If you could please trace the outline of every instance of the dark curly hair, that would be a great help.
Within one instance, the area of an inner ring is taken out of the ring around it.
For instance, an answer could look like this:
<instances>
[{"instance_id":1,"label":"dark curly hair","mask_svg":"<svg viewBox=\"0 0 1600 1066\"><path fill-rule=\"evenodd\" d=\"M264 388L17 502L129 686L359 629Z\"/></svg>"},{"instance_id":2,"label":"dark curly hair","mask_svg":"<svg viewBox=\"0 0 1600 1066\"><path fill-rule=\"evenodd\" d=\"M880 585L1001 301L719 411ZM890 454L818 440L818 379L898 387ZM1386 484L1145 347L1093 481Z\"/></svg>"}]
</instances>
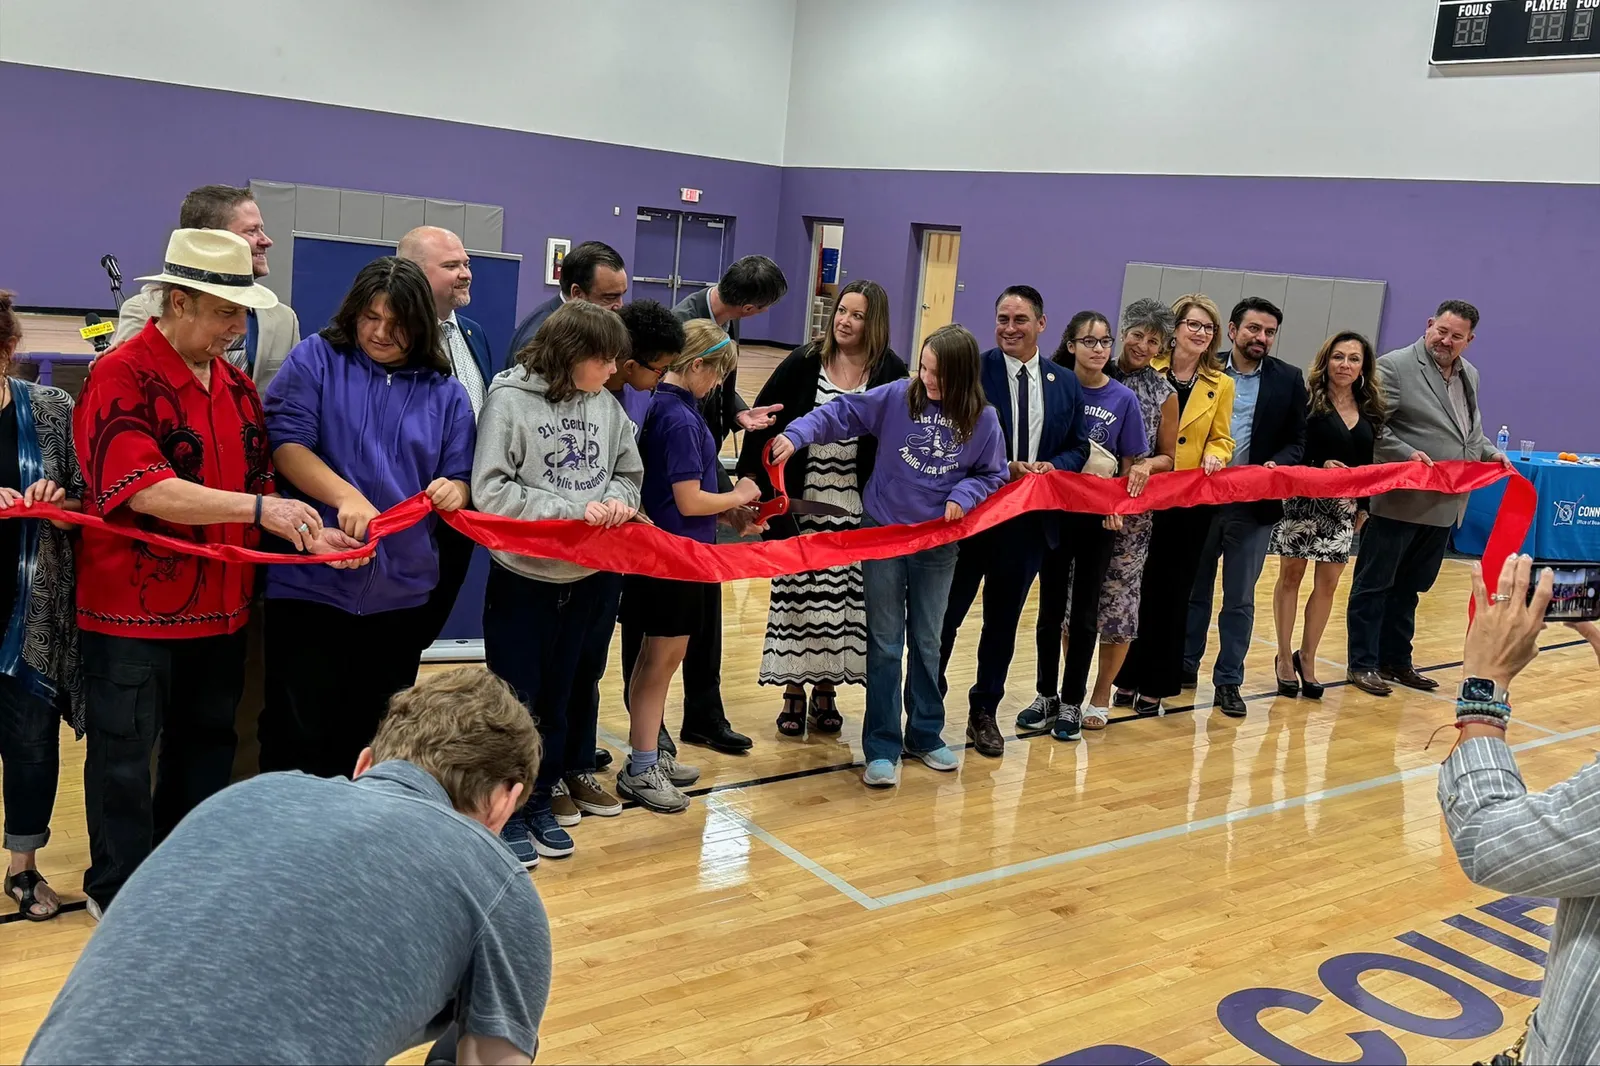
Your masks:
<instances>
[{"instance_id":1,"label":"dark curly hair","mask_svg":"<svg viewBox=\"0 0 1600 1066\"><path fill-rule=\"evenodd\" d=\"M623 307L618 314L627 330L630 346L627 356L642 367L646 367L664 357L674 356L682 351L686 343L683 325L668 307L654 300L639 299Z\"/></svg>"}]
</instances>

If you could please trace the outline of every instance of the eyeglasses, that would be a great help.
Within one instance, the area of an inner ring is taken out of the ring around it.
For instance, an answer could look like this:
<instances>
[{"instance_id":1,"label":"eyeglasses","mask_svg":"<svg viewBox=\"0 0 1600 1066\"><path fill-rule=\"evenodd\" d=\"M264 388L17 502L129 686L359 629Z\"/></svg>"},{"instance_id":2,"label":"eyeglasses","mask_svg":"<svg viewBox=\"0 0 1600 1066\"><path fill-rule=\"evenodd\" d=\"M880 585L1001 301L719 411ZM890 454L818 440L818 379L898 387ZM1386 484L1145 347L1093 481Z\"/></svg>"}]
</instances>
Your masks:
<instances>
[{"instance_id":1,"label":"eyeglasses","mask_svg":"<svg viewBox=\"0 0 1600 1066\"><path fill-rule=\"evenodd\" d=\"M1191 332L1198 335L1211 335L1216 332L1216 328L1214 324L1191 319L1185 319L1181 324Z\"/></svg>"},{"instance_id":2,"label":"eyeglasses","mask_svg":"<svg viewBox=\"0 0 1600 1066\"><path fill-rule=\"evenodd\" d=\"M1084 346L1093 350L1108 350L1112 347L1113 343L1111 338L1101 338L1079 337L1071 343Z\"/></svg>"}]
</instances>

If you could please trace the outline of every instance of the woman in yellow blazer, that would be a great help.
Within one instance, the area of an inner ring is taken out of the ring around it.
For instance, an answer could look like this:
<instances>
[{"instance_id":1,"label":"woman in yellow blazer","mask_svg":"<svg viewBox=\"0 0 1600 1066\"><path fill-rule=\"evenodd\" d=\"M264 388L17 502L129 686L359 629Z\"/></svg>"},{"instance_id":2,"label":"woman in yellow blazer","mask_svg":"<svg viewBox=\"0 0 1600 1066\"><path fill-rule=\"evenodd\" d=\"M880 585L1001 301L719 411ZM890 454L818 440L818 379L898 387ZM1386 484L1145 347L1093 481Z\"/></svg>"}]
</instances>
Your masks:
<instances>
[{"instance_id":1,"label":"woman in yellow blazer","mask_svg":"<svg viewBox=\"0 0 1600 1066\"><path fill-rule=\"evenodd\" d=\"M1154 517L1150 548L1143 576L1138 634L1116 679L1116 706L1132 706L1141 717L1161 714L1163 699L1178 695L1182 688L1182 663L1188 604L1214 508L1205 506L1158 511ZM1175 470L1201 469L1210 476L1230 463L1236 446L1229 429L1236 387L1216 356L1222 337L1222 315L1213 300L1201 294L1186 294L1173 303L1177 324L1171 352L1150 363L1177 391L1180 411Z\"/></svg>"}]
</instances>

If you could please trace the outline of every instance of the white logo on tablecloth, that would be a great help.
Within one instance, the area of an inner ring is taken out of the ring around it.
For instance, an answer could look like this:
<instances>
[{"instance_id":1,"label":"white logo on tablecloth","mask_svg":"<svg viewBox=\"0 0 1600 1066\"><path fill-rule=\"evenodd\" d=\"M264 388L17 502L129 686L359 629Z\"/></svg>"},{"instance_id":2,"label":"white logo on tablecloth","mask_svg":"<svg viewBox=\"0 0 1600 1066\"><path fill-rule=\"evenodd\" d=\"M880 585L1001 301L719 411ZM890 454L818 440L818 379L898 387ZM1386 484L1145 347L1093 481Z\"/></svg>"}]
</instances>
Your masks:
<instances>
[{"instance_id":1,"label":"white logo on tablecloth","mask_svg":"<svg viewBox=\"0 0 1600 1066\"><path fill-rule=\"evenodd\" d=\"M1552 501L1554 514L1552 526L1600 526L1600 506L1584 504L1585 497L1580 497L1574 501L1566 501L1558 500Z\"/></svg>"}]
</instances>

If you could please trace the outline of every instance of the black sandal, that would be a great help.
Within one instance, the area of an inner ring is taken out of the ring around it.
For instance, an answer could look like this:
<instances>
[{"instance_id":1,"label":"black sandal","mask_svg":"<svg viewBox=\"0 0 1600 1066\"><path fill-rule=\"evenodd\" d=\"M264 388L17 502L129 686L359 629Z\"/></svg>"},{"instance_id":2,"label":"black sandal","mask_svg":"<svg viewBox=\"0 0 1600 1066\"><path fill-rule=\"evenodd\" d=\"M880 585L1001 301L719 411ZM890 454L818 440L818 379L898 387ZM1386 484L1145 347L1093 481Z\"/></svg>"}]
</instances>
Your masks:
<instances>
[{"instance_id":1,"label":"black sandal","mask_svg":"<svg viewBox=\"0 0 1600 1066\"><path fill-rule=\"evenodd\" d=\"M4 882L5 893L9 898L19 901L19 912L27 921L42 922L55 918L60 912L61 903L57 903L54 908L42 914L34 913L34 906L48 906L36 896L37 887L49 883L35 870L25 870L13 875L8 875ZM15 893L20 890L20 896Z\"/></svg>"},{"instance_id":2,"label":"black sandal","mask_svg":"<svg viewBox=\"0 0 1600 1066\"><path fill-rule=\"evenodd\" d=\"M783 708L776 720L776 725L780 735L792 738L802 738L806 731L806 704L804 695L786 692L783 696Z\"/></svg>"},{"instance_id":3,"label":"black sandal","mask_svg":"<svg viewBox=\"0 0 1600 1066\"><path fill-rule=\"evenodd\" d=\"M837 734L842 730L843 720L837 709L835 695L832 690L820 693L813 687L808 709L810 724L817 732L830 735ZM819 703L819 699L828 701L826 708Z\"/></svg>"}]
</instances>

